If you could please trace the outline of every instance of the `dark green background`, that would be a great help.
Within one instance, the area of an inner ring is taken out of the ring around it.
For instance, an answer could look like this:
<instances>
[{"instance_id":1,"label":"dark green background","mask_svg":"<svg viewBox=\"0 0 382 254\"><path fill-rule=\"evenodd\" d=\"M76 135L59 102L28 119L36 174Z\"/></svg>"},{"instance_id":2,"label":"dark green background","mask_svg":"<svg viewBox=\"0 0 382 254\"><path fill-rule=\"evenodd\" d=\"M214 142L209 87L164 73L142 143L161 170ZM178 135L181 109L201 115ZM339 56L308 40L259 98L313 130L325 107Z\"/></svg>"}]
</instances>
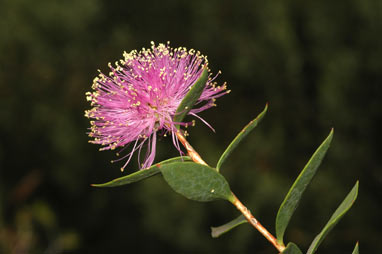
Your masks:
<instances>
[{"instance_id":1,"label":"dark green background","mask_svg":"<svg viewBox=\"0 0 382 254\"><path fill-rule=\"evenodd\" d=\"M223 70L217 81L221 84L226 80L232 93L218 100L218 106L201 114L216 130L216 135L198 120L196 127L189 129L190 141L208 163L214 164L236 133L263 109L265 103L269 101L269 112L263 121L232 156L222 169L234 192L252 211L265 227L274 233L274 220L278 207L291 184L312 153L328 134L331 127L335 127L335 135L329 152L291 222L285 238L296 243L305 250L356 181L360 179L360 194L355 205L322 244L319 253L351 253L356 241L360 241L360 253L375 253L379 251L381 239L382 177L381 154L382 135L381 0L256 1L209 1L205 0L181 1L34 0L1 0L0 8L0 253L277 253L250 225L244 225L217 239L210 238L209 227L222 224L239 215L236 209L227 202L199 203L187 200L170 189L160 176L125 187L110 189L91 188L90 183L100 183L122 175L119 170L122 164L109 164L116 157L114 152L98 152L98 146L89 144L86 134L89 124L83 115L89 106L84 97L99 69L107 72L107 63L120 59L123 52L150 46L150 41L161 42L171 41L172 46L194 48L209 56L211 71ZM157 161L178 155L169 138L159 140ZM124 174L133 172L137 167L135 158Z\"/></svg>"}]
</instances>

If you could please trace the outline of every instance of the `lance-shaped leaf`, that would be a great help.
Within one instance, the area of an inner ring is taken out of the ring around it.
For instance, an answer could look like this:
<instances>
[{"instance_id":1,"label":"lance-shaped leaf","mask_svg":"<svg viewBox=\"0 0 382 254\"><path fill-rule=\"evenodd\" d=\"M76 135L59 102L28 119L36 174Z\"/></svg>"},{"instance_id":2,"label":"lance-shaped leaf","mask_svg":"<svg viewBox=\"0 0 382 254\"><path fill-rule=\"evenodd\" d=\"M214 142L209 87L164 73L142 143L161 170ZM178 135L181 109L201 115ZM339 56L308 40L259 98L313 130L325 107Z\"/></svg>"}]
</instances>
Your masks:
<instances>
[{"instance_id":1,"label":"lance-shaped leaf","mask_svg":"<svg viewBox=\"0 0 382 254\"><path fill-rule=\"evenodd\" d=\"M282 253L285 254L302 254L302 252L297 246L297 245L291 242L290 241Z\"/></svg>"},{"instance_id":2,"label":"lance-shaped leaf","mask_svg":"<svg viewBox=\"0 0 382 254\"><path fill-rule=\"evenodd\" d=\"M267 103L263 111L253 120L247 124L233 140L223 153L218 162L216 168L218 172L226 159L238 145L257 125L262 119L266 113L268 107Z\"/></svg>"},{"instance_id":3,"label":"lance-shaped leaf","mask_svg":"<svg viewBox=\"0 0 382 254\"><path fill-rule=\"evenodd\" d=\"M307 254L313 254L329 232L339 221L344 215L351 207L355 201L357 197L358 193L358 180L355 185L340 205L333 214L323 229L315 238L311 244L307 252Z\"/></svg>"},{"instance_id":4,"label":"lance-shaped leaf","mask_svg":"<svg viewBox=\"0 0 382 254\"><path fill-rule=\"evenodd\" d=\"M110 181L102 184L93 184L90 186L99 187L114 187L128 184L139 181L154 175L160 172L159 167L162 165L175 162L184 161L188 161L191 159L187 156L182 156L184 157L177 157L166 160L158 163L146 169L143 169L136 172Z\"/></svg>"},{"instance_id":5,"label":"lance-shaped leaf","mask_svg":"<svg viewBox=\"0 0 382 254\"><path fill-rule=\"evenodd\" d=\"M355 247L352 253L353 254L359 254L359 248L358 244L359 246L358 242L357 242Z\"/></svg>"},{"instance_id":6,"label":"lance-shaped leaf","mask_svg":"<svg viewBox=\"0 0 382 254\"><path fill-rule=\"evenodd\" d=\"M214 238L216 238L225 233L240 225L248 222L246 218L242 215L240 215L235 219L223 225L216 227L211 227L211 236Z\"/></svg>"},{"instance_id":7,"label":"lance-shaped leaf","mask_svg":"<svg viewBox=\"0 0 382 254\"><path fill-rule=\"evenodd\" d=\"M182 122L182 121L187 114L198 100L200 97L206 85L208 78L208 72L207 68L205 68L202 73L201 75L183 99L177 109L174 117L173 120L176 123ZM177 127L179 128L179 124Z\"/></svg>"},{"instance_id":8,"label":"lance-shaped leaf","mask_svg":"<svg viewBox=\"0 0 382 254\"><path fill-rule=\"evenodd\" d=\"M234 197L225 178L214 169L210 167L192 162L177 162L160 166L160 170L163 174L164 178L173 190L189 199L204 202L220 199L224 199L233 202Z\"/></svg>"},{"instance_id":9,"label":"lance-shaped leaf","mask_svg":"<svg viewBox=\"0 0 382 254\"><path fill-rule=\"evenodd\" d=\"M319 147L315 152L306 165L290 189L280 207L276 219L276 237L278 242L283 244L283 237L288 224L306 188L311 181L316 172L330 145L333 135L333 128L329 135Z\"/></svg>"}]
</instances>

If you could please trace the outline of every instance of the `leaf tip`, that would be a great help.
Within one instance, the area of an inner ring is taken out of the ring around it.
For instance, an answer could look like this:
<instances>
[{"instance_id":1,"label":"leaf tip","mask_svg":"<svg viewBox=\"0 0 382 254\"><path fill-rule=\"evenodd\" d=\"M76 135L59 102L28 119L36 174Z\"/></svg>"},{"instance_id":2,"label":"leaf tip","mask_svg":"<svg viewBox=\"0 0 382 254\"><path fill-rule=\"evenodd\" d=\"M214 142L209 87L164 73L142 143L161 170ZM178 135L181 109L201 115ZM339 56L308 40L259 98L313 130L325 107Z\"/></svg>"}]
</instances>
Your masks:
<instances>
[{"instance_id":1,"label":"leaf tip","mask_svg":"<svg viewBox=\"0 0 382 254\"><path fill-rule=\"evenodd\" d=\"M352 254L359 254L359 241L357 241L353 251Z\"/></svg>"},{"instance_id":2,"label":"leaf tip","mask_svg":"<svg viewBox=\"0 0 382 254\"><path fill-rule=\"evenodd\" d=\"M264 114L267 113L269 104L268 101L265 105L263 111L259 114L262 116L266 115Z\"/></svg>"},{"instance_id":3,"label":"leaf tip","mask_svg":"<svg viewBox=\"0 0 382 254\"><path fill-rule=\"evenodd\" d=\"M211 227L213 226L210 227L211 233L211 237L214 238L218 238L219 236L218 231L217 233L216 227Z\"/></svg>"},{"instance_id":4,"label":"leaf tip","mask_svg":"<svg viewBox=\"0 0 382 254\"><path fill-rule=\"evenodd\" d=\"M267 111L269 106L269 102L266 102L266 103L262 112L261 111L261 115L264 115Z\"/></svg>"},{"instance_id":5,"label":"leaf tip","mask_svg":"<svg viewBox=\"0 0 382 254\"><path fill-rule=\"evenodd\" d=\"M359 180L357 180L355 185L356 191L356 195L358 195L359 184Z\"/></svg>"},{"instance_id":6,"label":"leaf tip","mask_svg":"<svg viewBox=\"0 0 382 254\"><path fill-rule=\"evenodd\" d=\"M327 140L330 144L331 143L334 133L334 128L333 126L330 130L329 134L326 139L326 142Z\"/></svg>"}]
</instances>

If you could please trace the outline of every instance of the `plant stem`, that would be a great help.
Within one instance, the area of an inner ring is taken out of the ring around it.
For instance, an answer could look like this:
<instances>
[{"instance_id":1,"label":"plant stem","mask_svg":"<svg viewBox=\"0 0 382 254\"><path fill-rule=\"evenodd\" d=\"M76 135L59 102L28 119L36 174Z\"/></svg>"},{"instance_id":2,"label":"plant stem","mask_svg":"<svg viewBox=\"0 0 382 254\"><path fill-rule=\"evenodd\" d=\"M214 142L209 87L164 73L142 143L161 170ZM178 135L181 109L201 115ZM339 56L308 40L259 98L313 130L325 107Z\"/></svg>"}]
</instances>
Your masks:
<instances>
[{"instance_id":1,"label":"plant stem","mask_svg":"<svg viewBox=\"0 0 382 254\"><path fill-rule=\"evenodd\" d=\"M268 230L263 227L251 213L241 202L236 196L236 195L232 193L233 197L231 201L236 207L245 217L252 226L256 229L270 242L271 242L278 251L281 252L286 248L283 244L279 244L276 239ZM208 165L200 156L195 150L189 143L186 139L180 129L176 133L176 135L178 139L186 149L188 154L193 161L200 164L208 166Z\"/></svg>"},{"instance_id":2,"label":"plant stem","mask_svg":"<svg viewBox=\"0 0 382 254\"><path fill-rule=\"evenodd\" d=\"M207 166L209 165L200 157L200 156L189 143L184 136L180 130L179 129L176 133L176 135L178 139L186 149L188 154L193 161L200 164Z\"/></svg>"},{"instance_id":3,"label":"plant stem","mask_svg":"<svg viewBox=\"0 0 382 254\"><path fill-rule=\"evenodd\" d=\"M283 244L279 244L276 239L267 229L263 227L251 213L241 202L232 192L234 199L232 202L236 207L245 217L250 224L254 227L270 242L271 242L278 251L281 252L286 248Z\"/></svg>"}]
</instances>

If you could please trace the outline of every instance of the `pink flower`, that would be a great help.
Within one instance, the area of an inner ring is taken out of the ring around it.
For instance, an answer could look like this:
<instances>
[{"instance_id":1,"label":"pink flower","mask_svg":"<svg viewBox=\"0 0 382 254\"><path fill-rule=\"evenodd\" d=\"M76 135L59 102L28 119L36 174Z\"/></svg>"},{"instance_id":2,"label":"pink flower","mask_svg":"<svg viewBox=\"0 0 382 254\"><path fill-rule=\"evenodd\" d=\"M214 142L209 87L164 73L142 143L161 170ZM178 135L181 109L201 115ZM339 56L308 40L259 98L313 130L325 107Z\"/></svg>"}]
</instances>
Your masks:
<instances>
[{"instance_id":1,"label":"pink flower","mask_svg":"<svg viewBox=\"0 0 382 254\"><path fill-rule=\"evenodd\" d=\"M131 151L120 159L128 158L122 169L126 167L135 151L139 151L139 158L142 147L147 141L148 145L144 162L140 168L146 168L152 165L155 157L156 148L157 132L163 135L171 133L174 146L180 151L179 143L175 134L177 130L175 125L188 126L190 122L175 123L173 118L180 103L192 86L201 75L203 71L208 65L207 58L194 50L188 50L182 47L173 49L169 45L161 44L157 46L152 42L151 49L134 50L129 53L123 52L124 59L116 62L114 67L109 63L110 71L109 76L101 73L94 80L92 87L94 91L85 93L93 108L85 112L85 116L91 119L91 126L89 136L95 138L89 142L103 146L100 150L113 150L118 147L126 147L131 144ZM217 75L212 78L210 73L207 83L197 103L197 107L190 110L188 114L198 117L197 113L212 107L216 98L228 93L226 85L218 86L213 82Z\"/></svg>"}]
</instances>

